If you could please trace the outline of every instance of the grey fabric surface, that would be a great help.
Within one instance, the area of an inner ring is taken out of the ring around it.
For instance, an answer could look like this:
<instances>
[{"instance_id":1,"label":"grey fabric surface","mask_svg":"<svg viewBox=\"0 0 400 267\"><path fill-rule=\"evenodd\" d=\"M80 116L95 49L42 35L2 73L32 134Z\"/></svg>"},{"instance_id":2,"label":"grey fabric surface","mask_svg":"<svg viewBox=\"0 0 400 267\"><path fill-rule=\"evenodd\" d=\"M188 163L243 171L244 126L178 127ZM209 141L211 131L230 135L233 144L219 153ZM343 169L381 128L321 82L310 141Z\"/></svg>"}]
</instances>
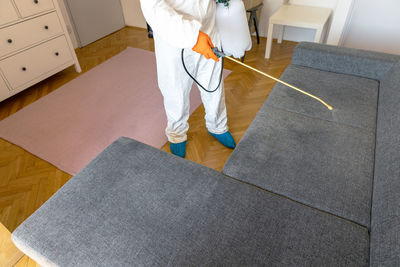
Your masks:
<instances>
[{"instance_id":1,"label":"grey fabric surface","mask_svg":"<svg viewBox=\"0 0 400 267\"><path fill-rule=\"evenodd\" d=\"M400 219L398 216L386 221L382 221L378 224L373 226L371 233L370 256L371 254L370 266L384 267L400 266Z\"/></svg>"},{"instance_id":2,"label":"grey fabric surface","mask_svg":"<svg viewBox=\"0 0 400 267\"><path fill-rule=\"evenodd\" d=\"M378 113L375 169L373 199L372 215L371 222L371 260L372 266L400 266L400 62L393 69L390 74L381 81Z\"/></svg>"},{"instance_id":3,"label":"grey fabric surface","mask_svg":"<svg viewBox=\"0 0 400 267\"><path fill-rule=\"evenodd\" d=\"M374 134L365 130L305 116L272 107L265 103L224 167L223 172L228 175L250 183L308 205L331 213L356 222L367 227L370 227L370 219L374 153Z\"/></svg>"},{"instance_id":4,"label":"grey fabric surface","mask_svg":"<svg viewBox=\"0 0 400 267\"><path fill-rule=\"evenodd\" d=\"M377 80L381 80L388 72L396 62L400 60L400 56L375 52L325 45L321 44L304 42L299 44L296 48L292 60L292 64L304 66L322 70L364 77Z\"/></svg>"},{"instance_id":5,"label":"grey fabric surface","mask_svg":"<svg viewBox=\"0 0 400 267\"><path fill-rule=\"evenodd\" d=\"M320 211L302 205L249 185L236 181L217 172L126 138L120 138L73 178L13 233L14 241L28 251L33 251L59 266L242 266L246 265L287 266L367 266L369 259L369 236L366 228Z\"/></svg>"},{"instance_id":6,"label":"grey fabric surface","mask_svg":"<svg viewBox=\"0 0 400 267\"><path fill-rule=\"evenodd\" d=\"M357 127L361 127L375 133L376 125L377 102L379 85L378 81L355 76L333 73L295 65L290 65L281 77L282 80L292 84L322 99L335 109L332 111L328 110L323 104L282 84L277 84L267 99L269 105L310 116Z\"/></svg>"}]
</instances>

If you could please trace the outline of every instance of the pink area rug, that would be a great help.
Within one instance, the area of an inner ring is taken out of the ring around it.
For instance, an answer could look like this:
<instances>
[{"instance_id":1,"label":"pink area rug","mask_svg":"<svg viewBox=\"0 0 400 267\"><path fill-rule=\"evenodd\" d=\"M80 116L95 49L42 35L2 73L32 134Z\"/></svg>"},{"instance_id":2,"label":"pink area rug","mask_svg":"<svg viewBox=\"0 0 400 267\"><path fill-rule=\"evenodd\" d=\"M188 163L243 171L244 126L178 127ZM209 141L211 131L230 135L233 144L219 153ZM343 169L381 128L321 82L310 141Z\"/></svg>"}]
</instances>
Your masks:
<instances>
[{"instance_id":1,"label":"pink area rug","mask_svg":"<svg viewBox=\"0 0 400 267\"><path fill-rule=\"evenodd\" d=\"M115 140L121 136L129 137L158 148L162 147L167 141L164 131L166 124L166 118L163 105L163 100L157 84L155 56L153 52L133 48L129 48L70 82L0 122L0 137L21 147L70 174L75 174L92 160L97 155ZM191 94L191 113L201 104L199 91L195 87Z\"/></svg>"}]
</instances>

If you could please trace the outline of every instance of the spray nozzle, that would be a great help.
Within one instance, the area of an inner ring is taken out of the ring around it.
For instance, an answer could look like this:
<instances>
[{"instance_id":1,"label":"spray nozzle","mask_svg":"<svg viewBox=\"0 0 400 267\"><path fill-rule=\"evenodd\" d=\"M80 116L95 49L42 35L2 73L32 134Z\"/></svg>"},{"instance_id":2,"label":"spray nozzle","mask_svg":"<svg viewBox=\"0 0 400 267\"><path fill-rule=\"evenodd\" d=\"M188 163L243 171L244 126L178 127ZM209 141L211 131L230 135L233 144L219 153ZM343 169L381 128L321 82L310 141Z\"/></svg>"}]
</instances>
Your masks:
<instances>
[{"instance_id":1,"label":"spray nozzle","mask_svg":"<svg viewBox=\"0 0 400 267\"><path fill-rule=\"evenodd\" d=\"M215 47L213 48L212 49L212 50L214 53L218 58L225 57L225 54L217 48Z\"/></svg>"}]
</instances>

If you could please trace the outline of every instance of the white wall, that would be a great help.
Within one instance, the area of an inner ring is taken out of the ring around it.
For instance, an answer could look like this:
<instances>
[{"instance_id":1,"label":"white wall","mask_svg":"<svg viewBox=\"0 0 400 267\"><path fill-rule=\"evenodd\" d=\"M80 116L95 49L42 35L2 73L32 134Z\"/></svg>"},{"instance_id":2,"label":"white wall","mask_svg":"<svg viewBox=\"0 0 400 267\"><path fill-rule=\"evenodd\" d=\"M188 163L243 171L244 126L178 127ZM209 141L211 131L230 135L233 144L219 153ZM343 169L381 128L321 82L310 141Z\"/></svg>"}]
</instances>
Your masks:
<instances>
[{"instance_id":1,"label":"white wall","mask_svg":"<svg viewBox=\"0 0 400 267\"><path fill-rule=\"evenodd\" d=\"M146 22L141 11L140 2L139 0L121 0L121 2L124 14L126 24L130 26L138 27L142 28L146 28Z\"/></svg>"},{"instance_id":2,"label":"white wall","mask_svg":"<svg viewBox=\"0 0 400 267\"><path fill-rule=\"evenodd\" d=\"M74 31L74 27L73 27L67 7L64 1L65 0L57 0L60 7L61 11L62 14L67 27L68 32L71 38L71 40L74 46L74 48L78 48L78 44L75 32Z\"/></svg>"},{"instance_id":3,"label":"white wall","mask_svg":"<svg viewBox=\"0 0 400 267\"><path fill-rule=\"evenodd\" d=\"M290 0L290 4L299 4L332 8L334 12L331 23L331 27L329 35L327 39L327 43L335 45L340 44L342 33L347 20L349 11L354 0ZM140 8L140 0L121 0L123 10L126 24L135 27L146 28L146 23ZM269 17L285 2L289 0L264 0L264 5L261 16L260 23L260 32L261 36L267 36L268 22ZM300 41L314 41L315 30L311 30L292 27L286 27L284 38L285 40ZM378 1L376 0L358 0L361 1ZM63 0L59 0L58 1L63 2ZM68 20L66 24L70 23ZM73 37L74 42L75 37Z\"/></svg>"},{"instance_id":4,"label":"white wall","mask_svg":"<svg viewBox=\"0 0 400 267\"><path fill-rule=\"evenodd\" d=\"M334 14L332 18L331 25L328 38L327 39L327 44L334 45L342 45L344 36L346 30L346 26L348 25L354 3L354 0L338 0L334 12Z\"/></svg>"},{"instance_id":5,"label":"white wall","mask_svg":"<svg viewBox=\"0 0 400 267\"><path fill-rule=\"evenodd\" d=\"M343 42L343 46L370 50L397 54L400 54L400 0L355 0L354 7L349 25Z\"/></svg>"},{"instance_id":6,"label":"white wall","mask_svg":"<svg viewBox=\"0 0 400 267\"><path fill-rule=\"evenodd\" d=\"M124 17L126 25L144 28L146 28L146 23L141 11L139 0L121 0L121 4L123 9ZM68 7L64 0L57 0L59 3L61 11L68 29L74 48L78 47L77 37L76 33L72 24L71 16L69 12Z\"/></svg>"},{"instance_id":7,"label":"white wall","mask_svg":"<svg viewBox=\"0 0 400 267\"><path fill-rule=\"evenodd\" d=\"M146 28L146 22L141 11L140 2L139 0L121 0L121 4L123 9L124 17L126 25L143 28ZM74 31L74 27L72 26L72 22L65 0L56 0L58 1L68 29L70 34L71 39L74 46L76 48L79 46L77 41L76 34Z\"/></svg>"},{"instance_id":8,"label":"white wall","mask_svg":"<svg viewBox=\"0 0 400 267\"><path fill-rule=\"evenodd\" d=\"M339 45L341 38L353 0L289 0L290 4L305 5L329 8L333 8L333 14L330 22L331 28L328 30L327 43L334 45ZM260 21L260 34L263 36L267 36L268 24L269 17L282 5L285 0L264 0L264 5ZM284 37L285 40L298 41L314 41L315 30L290 27L286 27ZM274 33L274 38L278 37Z\"/></svg>"}]
</instances>

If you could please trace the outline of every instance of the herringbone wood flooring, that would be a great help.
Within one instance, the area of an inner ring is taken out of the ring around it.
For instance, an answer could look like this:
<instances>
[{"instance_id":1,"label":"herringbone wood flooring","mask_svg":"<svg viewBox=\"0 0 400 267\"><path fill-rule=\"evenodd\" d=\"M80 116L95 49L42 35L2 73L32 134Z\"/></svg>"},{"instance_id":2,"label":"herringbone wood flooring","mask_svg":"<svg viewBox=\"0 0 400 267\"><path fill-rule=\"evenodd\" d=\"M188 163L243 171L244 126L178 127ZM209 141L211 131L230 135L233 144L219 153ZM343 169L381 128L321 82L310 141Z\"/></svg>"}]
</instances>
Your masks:
<instances>
[{"instance_id":1,"label":"herringbone wood flooring","mask_svg":"<svg viewBox=\"0 0 400 267\"><path fill-rule=\"evenodd\" d=\"M71 178L71 176L18 147L0 138L0 221L12 232L16 227L39 207L66 182ZM227 60L225 68L232 70L232 74L225 80L226 98L230 130L236 140L238 142L261 107L275 83L241 66ZM82 67L83 73L122 51L128 46L150 50L154 50L153 41L147 38L147 32L142 29L127 27L83 48L77 50L77 54ZM207 133L204 121L204 110L201 105L189 118L190 129L188 133L187 159L220 171L232 151L223 147ZM0 120L5 118L63 85L81 74L76 73L73 66L0 103ZM297 43L284 41L281 45L274 42L270 61L264 58L266 38L261 38L260 46L253 40L253 49L247 53L245 63L275 76L279 77L290 62L293 51ZM170 151L167 143L162 149L166 151Z\"/></svg>"},{"instance_id":2,"label":"herringbone wood flooring","mask_svg":"<svg viewBox=\"0 0 400 267\"><path fill-rule=\"evenodd\" d=\"M14 265L14 267L40 267L40 265L35 262L35 261L31 259L27 256L26 255L22 257L21 260L19 260L17 264Z\"/></svg>"}]
</instances>

